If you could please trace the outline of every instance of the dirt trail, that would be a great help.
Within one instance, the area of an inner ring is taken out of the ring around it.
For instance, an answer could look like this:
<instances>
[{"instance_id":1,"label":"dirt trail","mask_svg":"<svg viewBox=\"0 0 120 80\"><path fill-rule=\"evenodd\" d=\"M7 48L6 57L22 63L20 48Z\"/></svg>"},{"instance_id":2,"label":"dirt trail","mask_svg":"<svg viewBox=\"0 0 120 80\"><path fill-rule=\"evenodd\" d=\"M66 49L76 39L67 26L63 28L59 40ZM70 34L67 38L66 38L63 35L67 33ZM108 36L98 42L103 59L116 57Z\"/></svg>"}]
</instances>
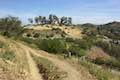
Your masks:
<instances>
[{"instance_id":1,"label":"dirt trail","mask_svg":"<svg viewBox=\"0 0 120 80\"><path fill-rule=\"evenodd\" d=\"M37 51L26 46L19 43L18 43L21 47L22 48L27 51L25 52L29 52L28 51L33 54L37 56L39 56L47 59L53 62L55 65L56 66L62 70L63 71L67 72L68 76L68 77L63 80L83 80L81 74L73 67L68 63L66 61L62 61L55 57L53 57L55 56L47 53L48 52L41 51Z\"/></svg>"},{"instance_id":2,"label":"dirt trail","mask_svg":"<svg viewBox=\"0 0 120 80\"><path fill-rule=\"evenodd\" d=\"M36 64L35 63L32 58L29 52L30 51L24 50L25 51L26 51L27 58L30 70L31 76L32 76L32 80L43 80L39 73L39 71Z\"/></svg>"},{"instance_id":3,"label":"dirt trail","mask_svg":"<svg viewBox=\"0 0 120 80\"><path fill-rule=\"evenodd\" d=\"M29 68L30 74L30 79L33 80L43 80L40 74L39 75L39 71L36 64L32 58L30 54L29 50L25 50L25 48L21 48L21 46L17 46L19 45L15 44L16 42L12 40L8 40L1 36L0 37L0 41L2 41L7 44L9 45L9 47L17 53L20 54L16 56L22 55L19 53L25 53L27 60ZM21 64L20 62L19 64Z\"/></svg>"},{"instance_id":4,"label":"dirt trail","mask_svg":"<svg viewBox=\"0 0 120 80\"><path fill-rule=\"evenodd\" d=\"M19 53L25 53L27 59L28 65L29 66L30 76L31 80L43 80L40 74L39 75L39 71L36 64L32 58L29 52L29 51L23 49L23 47L21 50L21 47L19 48L20 47L14 44L14 46L11 46L16 52L17 53L21 54Z\"/></svg>"}]
</instances>

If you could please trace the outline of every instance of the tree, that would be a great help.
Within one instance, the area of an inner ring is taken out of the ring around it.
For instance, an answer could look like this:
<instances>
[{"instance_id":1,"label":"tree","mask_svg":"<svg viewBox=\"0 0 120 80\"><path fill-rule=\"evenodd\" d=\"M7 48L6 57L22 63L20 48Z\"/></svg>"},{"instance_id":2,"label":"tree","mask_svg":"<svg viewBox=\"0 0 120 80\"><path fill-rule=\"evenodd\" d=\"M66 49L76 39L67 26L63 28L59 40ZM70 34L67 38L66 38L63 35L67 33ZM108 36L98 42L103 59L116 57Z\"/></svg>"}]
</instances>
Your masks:
<instances>
[{"instance_id":1,"label":"tree","mask_svg":"<svg viewBox=\"0 0 120 80\"><path fill-rule=\"evenodd\" d=\"M52 24L53 20L53 15L51 13L49 16L49 23Z\"/></svg>"},{"instance_id":2,"label":"tree","mask_svg":"<svg viewBox=\"0 0 120 80\"><path fill-rule=\"evenodd\" d=\"M42 20L42 24L46 24L47 19L45 18L47 17L43 17Z\"/></svg>"},{"instance_id":3,"label":"tree","mask_svg":"<svg viewBox=\"0 0 120 80\"><path fill-rule=\"evenodd\" d=\"M53 15L53 24L58 24L59 22L59 18L55 15Z\"/></svg>"},{"instance_id":4,"label":"tree","mask_svg":"<svg viewBox=\"0 0 120 80\"><path fill-rule=\"evenodd\" d=\"M67 17L64 17L64 15L61 19L60 23L63 25L66 25L67 23Z\"/></svg>"},{"instance_id":5,"label":"tree","mask_svg":"<svg viewBox=\"0 0 120 80\"><path fill-rule=\"evenodd\" d=\"M40 16L39 16L38 20L41 25L42 23L42 18L44 17Z\"/></svg>"},{"instance_id":6,"label":"tree","mask_svg":"<svg viewBox=\"0 0 120 80\"><path fill-rule=\"evenodd\" d=\"M35 23L38 24L39 20L39 18L37 17L35 17Z\"/></svg>"},{"instance_id":7,"label":"tree","mask_svg":"<svg viewBox=\"0 0 120 80\"><path fill-rule=\"evenodd\" d=\"M21 22L18 17L15 17L9 16L7 17L1 18L0 21L0 30L3 34L4 35L9 37L13 35L17 35L21 32L22 28L21 26Z\"/></svg>"},{"instance_id":8,"label":"tree","mask_svg":"<svg viewBox=\"0 0 120 80\"><path fill-rule=\"evenodd\" d=\"M27 20L32 24L33 24L33 20L34 19L30 18Z\"/></svg>"},{"instance_id":9,"label":"tree","mask_svg":"<svg viewBox=\"0 0 120 80\"><path fill-rule=\"evenodd\" d=\"M72 23L72 18L70 16L67 21L68 21L68 25L71 25Z\"/></svg>"},{"instance_id":10,"label":"tree","mask_svg":"<svg viewBox=\"0 0 120 80\"><path fill-rule=\"evenodd\" d=\"M48 20L46 17L40 16L34 18L36 19L34 19L36 24L39 24L37 23L42 24L58 24L67 25L71 25L72 23L72 18L70 17L65 17L63 16L62 18L58 18L56 15L50 14ZM32 24L32 20L30 19L29 20Z\"/></svg>"}]
</instances>

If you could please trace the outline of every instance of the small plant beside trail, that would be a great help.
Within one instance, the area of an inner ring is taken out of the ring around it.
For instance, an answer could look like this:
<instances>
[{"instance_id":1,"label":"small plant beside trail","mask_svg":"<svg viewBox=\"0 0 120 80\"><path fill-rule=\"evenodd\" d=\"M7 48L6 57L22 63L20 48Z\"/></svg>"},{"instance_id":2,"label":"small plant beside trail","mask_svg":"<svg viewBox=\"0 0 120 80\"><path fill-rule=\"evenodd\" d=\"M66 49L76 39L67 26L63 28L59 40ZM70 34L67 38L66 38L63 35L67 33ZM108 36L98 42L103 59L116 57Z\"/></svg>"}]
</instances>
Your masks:
<instances>
[{"instance_id":1,"label":"small plant beside trail","mask_svg":"<svg viewBox=\"0 0 120 80\"><path fill-rule=\"evenodd\" d=\"M3 60L8 60L12 61L15 57L15 55L13 51L9 50L7 45L3 42L0 41L0 50L1 48L0 53L0 58L5 59Z\"/></svg>"},{"instance_id":2,"label":"small plant beside trail","mask_svg":"<svg viewBox=\"0 0 120 80\"><path fill-rule=\"evenodd\" d=\"M8 50L8 51L3 52L5 53L0 54L0 58L7 60L8 60L12 61L15 57L15 56L14 52Z\"/></svg>"},{"instance_id":3,"label":"small plant beside trail","mask_svg":"<svg viewBox=\"0 0 120 80\"><path fill-rule=\"evenodd\" d=\"M0 41L0 48L4 48L3 47L5 44L4 43Z\"/></svg>"},{"instance_id":4,"label":"small plant beside trail","mask_svg":"<svg viewBox=\"0 0 120 80\"><path fill-rule=\"evenodd\" d=\"M67 77L67 73L65 72L59 71L57 67L54 66L52 62L51 62L46 59L39 57L34 56L32 55L33 58L36 62L39 69L39 73L42 74L43 79L46 80L63 80L63 78Z\"/></svg>"}]
</instances>

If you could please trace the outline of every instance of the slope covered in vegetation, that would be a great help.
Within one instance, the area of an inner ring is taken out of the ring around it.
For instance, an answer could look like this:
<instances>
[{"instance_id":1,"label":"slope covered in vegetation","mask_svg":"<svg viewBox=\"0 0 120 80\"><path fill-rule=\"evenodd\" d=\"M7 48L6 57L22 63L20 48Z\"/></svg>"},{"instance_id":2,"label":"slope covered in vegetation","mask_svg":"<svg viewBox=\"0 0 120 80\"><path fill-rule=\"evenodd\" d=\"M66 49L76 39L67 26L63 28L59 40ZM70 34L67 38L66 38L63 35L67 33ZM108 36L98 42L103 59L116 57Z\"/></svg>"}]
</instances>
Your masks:
<instances>
[{"instance_id":1,"label":"slope covered in vegetation","mask_svg":"<svg viewBox=\"0 0 120 80\"><path fill-rule=\"evenodd\" d=\"M101 26L97 25L87 24L82 25L82 27L76 26L70 26L62 24L62 27L61 25L51 24L42 24L42 25L37 23L37 26L27 27L24 28L21 24L21 22L18 18L14 17L6 17L0 19L0 34L3 36L0 36L0 78L3 80L34 80L38 79L43 80L119 80L120 78L120 60L119 51L120 46L118 43L114 43L112 40L120 39L118 38L114 38L104 34L103 32L104 32L101 28ZM103 27L105 31L110 31ZM117 24L113 25L113 23L112 26L114 26L119 25ZM108 28L111 24L107 26Z\"/></svg>"}]
</instances>

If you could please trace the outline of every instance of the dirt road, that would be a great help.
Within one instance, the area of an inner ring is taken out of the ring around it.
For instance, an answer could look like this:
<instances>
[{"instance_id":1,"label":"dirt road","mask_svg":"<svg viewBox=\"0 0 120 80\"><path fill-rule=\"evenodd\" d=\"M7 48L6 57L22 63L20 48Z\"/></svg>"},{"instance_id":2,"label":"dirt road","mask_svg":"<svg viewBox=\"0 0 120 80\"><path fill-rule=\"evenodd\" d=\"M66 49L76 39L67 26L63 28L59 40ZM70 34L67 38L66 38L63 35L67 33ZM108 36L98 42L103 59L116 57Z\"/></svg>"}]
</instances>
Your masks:
<instances>
[{"instance_id":1,"label":"dirt road","mask_svg":"<svg viewBox=\"0 0 120 80\"><path fill-rule=\"evenodd\" d=\"M68 63L66 61L62 61L57 58L53 55L52 54L48 54L47 52L42 51L38 51L31 48L20 43L16 43L19 44L20 47L27 52L29 52L37 56L39 56L45 58L49 60L54 64L56 65L54 66L56 66L62 70L63 71L67 72L68 76L68 77L63 80L82 80L82 77L80 73L75 69L73 68L75 67L73 67Z\"/></svg>"}]
</instances>

